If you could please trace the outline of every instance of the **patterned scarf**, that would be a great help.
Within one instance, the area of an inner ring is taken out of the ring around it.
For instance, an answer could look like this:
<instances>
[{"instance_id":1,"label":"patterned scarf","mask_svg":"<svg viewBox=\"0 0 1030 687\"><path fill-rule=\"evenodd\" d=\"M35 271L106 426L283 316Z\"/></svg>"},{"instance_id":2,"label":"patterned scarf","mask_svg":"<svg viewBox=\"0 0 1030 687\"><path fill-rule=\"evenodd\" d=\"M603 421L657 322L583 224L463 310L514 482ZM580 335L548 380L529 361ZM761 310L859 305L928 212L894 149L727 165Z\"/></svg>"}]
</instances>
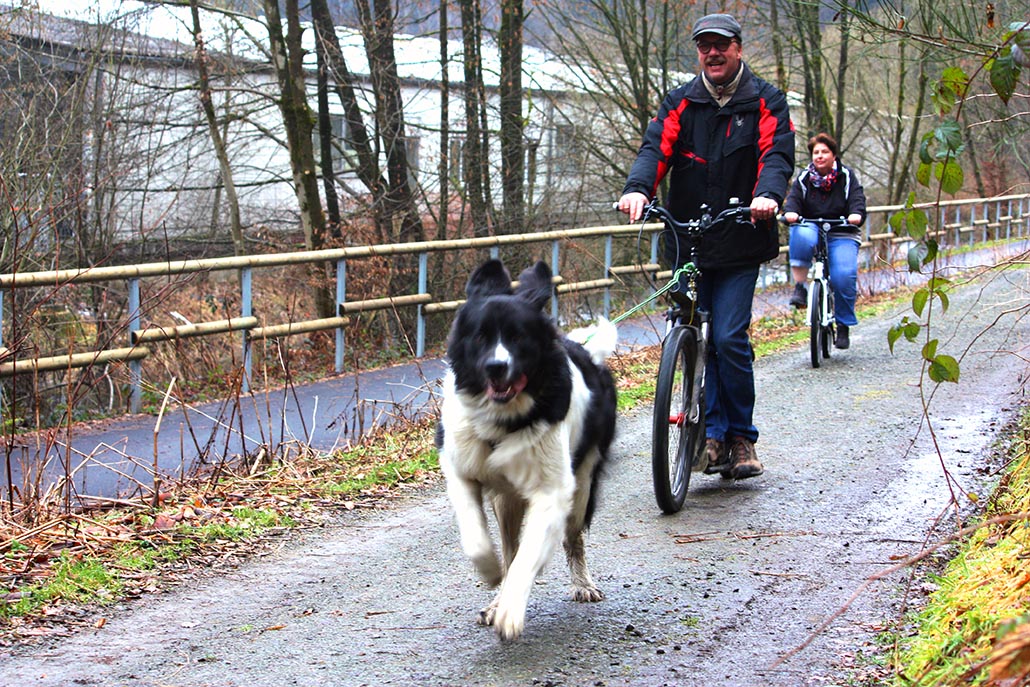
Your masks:
<instances>
[{"instance_id":1,"label":"patterned scarf","mask_svg":"<svg viewBox=\"0 0 1030 687\"><path fill-rule=\"evenodd\" d=\"M819 174L816 170L814 163L810 163L808 167L808 177L809 183L812 188L819 189L829 193L838 176L836 161L830 171L824 176Z\"/></svg>"}]
</instances>

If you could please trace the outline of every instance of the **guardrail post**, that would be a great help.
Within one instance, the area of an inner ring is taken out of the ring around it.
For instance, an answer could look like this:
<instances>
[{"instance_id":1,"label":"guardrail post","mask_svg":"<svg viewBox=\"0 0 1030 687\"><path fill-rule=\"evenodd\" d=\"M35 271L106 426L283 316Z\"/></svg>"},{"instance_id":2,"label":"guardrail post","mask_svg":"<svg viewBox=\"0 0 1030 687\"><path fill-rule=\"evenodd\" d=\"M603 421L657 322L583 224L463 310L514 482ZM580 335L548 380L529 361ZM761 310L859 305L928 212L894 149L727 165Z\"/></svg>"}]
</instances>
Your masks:
<instances>
[{"instance_id":1,"label":"guardrail post","mask_svg":"<svg viewBox=\"0 0 1030 687\"><path fill-rule=\"evenodd\" d=\"M553 275L560 276L559 268L560 262L560 242L557 240L552 241L552 254L551 258L552 268ZM557 323L559 320L559 311L558 306L557 289L552 289L552 316Z\"/></svg>"},{"instance_id":2,"label":"guardrail post","mask_svg":"<svg viewBox=\"0 0 1030 687\"><path fill-rule=\"evenodd\" d=\"M956 247L961 245L961 210L962 206L956 206L955 211L955 229L954 244Z\"/></svg>"},{"instance_id":3,"label":"guardrail post","mask_svg":"<svg viewBox=\"0 0 1030 687\"><path fill-rule=\"evenodd\" d=\"M133 332L140 329L140 306L141 302L140 289L140 279L131 277L128 282L128 332L130 339L129 345L132 346L131 337ZM130 413L140 413L141 405L142 360L130 360L129 364L130 378Z\"/></svg>"},{"instance_id":4,"label":"guardrail post","mask_svg":"<svg viewBox=\"0 0 1030 687\"><path fill-rule=\"evenodd\" d=\"M343 258L336 262L336 304L344 302L346 297L346 262ZM339 373L343 372L344 366L344 356L345 336L343 327L337 327L335 330L335 371Z\"/></svg>"},{"instance_id":5,"label":"guardrail post","mask_svg":"<svg viewBox=\"0 0 1030 687\"><path fill-rule=\"evenodd\" d=\"M605 248L604 271L603 278L607 280L611 276L612 258L612 246L613 238L609 233L605 240ZM611 293L611 286L605 286L603 294L603 314L606 319L610 319Z\"/></svg>"},{"instance_id":6,"label":"guardrail post","mask_svg":"<svg viewBox=\"0 0 1030 687\"><path fill-rule=\"evenodd\" d=\"M252 316L252 267L243 267L240 274L241 286L241 316L245 318ZM244 372L242 383L242 392L249 393L252 368L252 349L248 331L244 330L241 334L242 338L242 352Z\"/></svg>"},{"instance_id":7,"label":"guardrail post","mask_svg":"<svg viewBox=\"0 0 1030 687\"><path fill-rule=\"evenodd\" d=\"M425 316L423 304L419 303L417 307L416 357L423 357L425 348ZM427 277L428 265L428 252L421 252L419 256L418 292L420 295L428 293Z\"/></svg>"}]
</instances>

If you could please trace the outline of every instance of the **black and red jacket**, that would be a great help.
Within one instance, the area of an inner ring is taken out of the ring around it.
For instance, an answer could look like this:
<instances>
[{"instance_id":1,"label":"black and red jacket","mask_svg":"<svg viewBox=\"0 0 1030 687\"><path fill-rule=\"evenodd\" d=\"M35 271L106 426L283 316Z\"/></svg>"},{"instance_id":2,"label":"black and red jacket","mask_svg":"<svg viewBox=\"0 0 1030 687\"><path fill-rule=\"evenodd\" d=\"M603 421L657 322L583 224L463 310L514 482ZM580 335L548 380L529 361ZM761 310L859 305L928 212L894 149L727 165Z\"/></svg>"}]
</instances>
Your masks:
<instances>
[{"instance_id":1,"label":"black and red jacket","mask_svg":"<svg viewBox=\"0 0 1030 687\"><path fill-rule=\"evenodd\" d=\"M782 205L794 167L795 136L785 95L777 88L754 75L743 62L743 72L732 99L721 109L709 94L700 75L669 92L649 126L622 193L639 192L653 198L666 174L670 175L666 206L679 221L700 217L700 204L708 204L714 214L726 208L731 197L748 206L757 195L772 198ZM773 220L759 225L736 225L712 228L702 242L699 258L702 268L754 266L778 255L778 231ZM665 253L670 262L686 262L686 248L667 241Z\"/></svg>"}]
</instances>

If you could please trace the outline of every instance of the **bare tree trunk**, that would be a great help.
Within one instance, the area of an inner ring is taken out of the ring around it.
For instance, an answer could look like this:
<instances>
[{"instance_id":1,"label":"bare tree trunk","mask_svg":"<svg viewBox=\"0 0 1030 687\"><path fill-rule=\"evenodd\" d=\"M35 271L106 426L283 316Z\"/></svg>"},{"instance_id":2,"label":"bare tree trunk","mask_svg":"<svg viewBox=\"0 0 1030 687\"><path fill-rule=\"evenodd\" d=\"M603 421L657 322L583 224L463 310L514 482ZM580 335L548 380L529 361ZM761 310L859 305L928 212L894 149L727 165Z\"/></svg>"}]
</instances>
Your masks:
<instances>
[{"instance_id":1,"label":"bare tree trunk","mask_svg":"<svg viewBox=\"0 0 1030 687\"><path fill-rule=\"evenodd\" d=\"M796 31L797 51L801 55L805 87L804 98L807 132L809 136L819 132L829 132L833 130L833 122L829 110L829 106L823 76L822 36L819 21L819 5L811 3L806 0L791 0L791 6Z\"/></svg>"},{"instance_id":2,"label":"bare tree trunk","mask_svg":"<svg viewBox=\"0 0 1030 687\"><path fill-rule=\"evenodd\" d=\"M772 29L772 47L776 69L776 75L777 85L782 91L786 93L788 89L788 82L786 66L784 56L783 42L779 28L779 4L780 0L770 0L770 22Z\"/></svg>"},{"instance_id":3,"label":"bare tree trunk","mask_svg":"<svg viewBox=\"0 0 1030 687\"><path fill-rule=\"evenodd\" d=\"M360 0L357 4L362 25L376 105L376 121L386 154L388 187L386 198L386 213L392 227L391 242L415 242L425 240L425 232L412 189L415 184L409 162L398 71L393 47L394 21L391 0L374 0L371 14L365 0ZM417 255L406 255L395 258L392 262L389 292L393 294L414 293L418 284ZM415 313L405 310L396 314L403 334L410 342L415 326Z\"/></svg>"},{"instance_id":4,"label":"bare tree trunk","mask_svg":"<svg viewBox=\"0 0 1030 687\"><path fill-rule=\"evenodd\" d=\"M523 13L522 0L502 0L501 5L502 16L499 37L500 59L500 135L502 166L503 214L499 233L517 233L523 231L525 222L523 121L522 108L522 39Z\"/></svg>"},{"instance_id":5,"label":"bare tree trunk","mask_svg":"<svg viewBox=\"0 0 1030 687\"><path fill-rule=\"evenodd\" d=\"M483 92L480 41L480 12L478 0L461 0L464 65L466 136L464 143L463 175L475 236L490 236L490 230L482 170L486 165L487 160L483 155L482 141L484 136L480 123L480 113L483 108L481 97Z\"/></svg>"},{"instance_id":6,"label":"bare tree trunk","mask_svg":"<svg viewBox=\"0 0 1030 687\"><path fill-rule=\"evenodd\" d=\"M230 214L230 228L235 256L243 255L245 251L239 203L229 159L221 132L212 100L208 64L208 55L204 44L197 0L189 0L192 20L192 32L194 41L199 82L199 96L219 166L221 179L225 192Z\"/></svg>"},{"instance_id":7,"label":"bare tree trunk","mask_svg":"<svg viewBox=\"0 0 1030 687\"><path fill-rule=\"evenodd\" d=\"M360 13L376 103L376 120L387 158L388 200L388 215L396 230L391 240L398 242L420 241L425 239L424 231L412 191L414 183L411 177L413 173L409 163L398 72L393 47L394 24L391 0L373 0L373 15L369 14L367 5L363 2L357 3Z\"/></svg>"},{"instance_id":8,"label":"bare tree trunk","mask_svg":"<svg viewBox=\"0 0 1030 687\"><path fill-rule=\"evenodd\" d=\"M323 42L316 40L318 122L320 148L318 152L321 163L322 180L325 197L328 226L330 236L335 239L342 238L340 209L336 186L336 177L334 165L332 120L330 116L328 94L329 89L328 66Z\"/></svg>"},{"instance_id":9,"label":"bare tree trunk","mask_svg":"<svg viewBox=\"0 0 1030 687\"><path fill-rule=\"evenodd\" d=\"M343 107L346 126L345 142L354 152L357 162L355 173L360 181L370 192L372 199L371 213L376 229L376 233L380 243L389 243L390 224L387 219L386 196L388 184L382 173L378 160L378 152L373 148L372 141L364 121L364 116L359 106L355 88L356 81L344 59L327 4L327 0L311 0L312 19L316 30L316 39L321 45L327 60L327 65L335 85L335 91Z\"/></svg>"},{"instance_id":10,"label":"bare tree trunk","mask_svg":"<svg viewBox=\"0 0 1030 687\"><path fill-rule=\"evenodd\" d=\"M834 128L834 137L843 147L843 138L845 123L845 115L848 89L846 76L849 62L849 42L851 23L851 14L848 4L848 0L840 0L839 20L840 42L837 76L836 101L836 112Z\"/></svg>"},{"instance_id":11,"label":"bare tree trunk","mask_svg":"<svg viewBox=\"0 0 1030 687\"><path fill-rule=\"evenodd\" d=\"M271 56L281 92L280 107L285 127L296 196L298 201L306 248L316 251L326 245L326 226L318 187L312 139L313 125L305 84L298 0L286 0L287 33L284 38L278 0L263 0L269 34ZM316 308L321 317L333 316L336 312L334 300L326 287L324 265L316 292Z\"/></svg>"},{"instance_id":12,"label":"bare tree trunk","mask_svg":"<svg viewBox=\"0 0 1030 687\"><path fill-rule=\"evenodd\" d=\"M441 128L440 132L439 175L439 213L437 225L437 239L442 240L446 238L449 213L449 201L450 157L449 153L450 137L449 111L450 83L449 79L448 4L447 0L440 0L440 54L441 76L440 91L441 95L440 104L440 114Z\"/></svg>"}]
</instances>

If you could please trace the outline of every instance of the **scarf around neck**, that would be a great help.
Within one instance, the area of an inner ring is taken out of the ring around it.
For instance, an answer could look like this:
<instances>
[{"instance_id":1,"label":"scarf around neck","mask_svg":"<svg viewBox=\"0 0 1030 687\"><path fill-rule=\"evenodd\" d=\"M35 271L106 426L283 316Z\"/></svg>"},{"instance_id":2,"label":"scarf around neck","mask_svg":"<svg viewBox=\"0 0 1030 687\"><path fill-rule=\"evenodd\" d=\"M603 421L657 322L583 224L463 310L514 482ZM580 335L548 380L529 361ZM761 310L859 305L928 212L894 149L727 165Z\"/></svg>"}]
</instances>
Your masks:
<instances>
[{"instance_id":1,"label":"scarf around neck","mask_svg":"<svg viewBox=\"0 0 1030 687\"><path fill-rule=\"evenodd\" d=\"M711 96L717 103L722 108L733 96L740 82L743 72L743 61L740 62L736 75L725 84L719 85L712 83L702 69L701 75L703 83Z\"/></svg>"},{"instance_id":2,"label":"scarf around neck","mask_svg":"<svg viewBox=\"0 0 1030 687\"><path fill-rule=\"evenodd\" d=\"M825 191L830 191L838 176L837 165L837 161L835 161L833 167L829 170L825 176L818 173L813 163L809 163L808 170L808 177L809 183L812 188L819 189Z\"/></svg>"}]
</instances>

